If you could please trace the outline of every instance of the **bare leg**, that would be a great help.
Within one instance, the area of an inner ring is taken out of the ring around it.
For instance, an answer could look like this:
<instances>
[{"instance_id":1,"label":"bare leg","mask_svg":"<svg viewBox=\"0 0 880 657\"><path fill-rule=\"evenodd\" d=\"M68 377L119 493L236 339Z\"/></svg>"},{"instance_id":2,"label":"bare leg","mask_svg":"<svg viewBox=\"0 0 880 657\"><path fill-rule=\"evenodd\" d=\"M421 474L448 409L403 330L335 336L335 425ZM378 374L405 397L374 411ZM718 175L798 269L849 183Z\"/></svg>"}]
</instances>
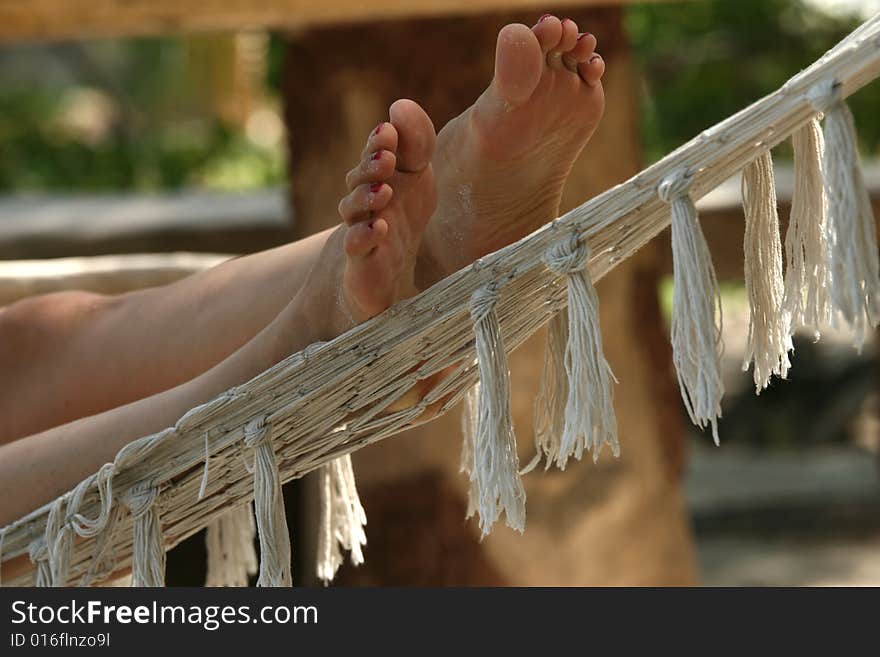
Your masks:
<instances>
[{"instance_id":1,"label":"bare leg","mask_svg":"<svg viewBox=\"0 0 880 657\"><path fill-rule=\"evenodd\" d=\"M318 337L332 337L351 324L346 315L336 315L331 325L315 324L309 313L325 301L309 296L319 289L326 295L328 281L351 294L345 305L362 316L435 281L480 256L523 236L557 214L562 186L573 161L589 138L605 107L600 81L605 65L594 52L596 38L550 15L533 27L510 25L499 33L494 81L474 105L444 128L437 140L438 209L422 241L423 224L419 223L418 240L406 242L418 250L418 261L405 276L358 288L367 278L354 265L363 239L400 237L382 221L364 221L365 212L386 203L398 204L387 187L368 188L391 160L390 154L367 159L349 180L353 190L340 209L348 227L325 232L279 250L232 262L172 286L111 299L84 296L68 304L40 300L0 313L0 364L11 383L0 389L0 411L15 419L9 429L0 429L1 442L161 391L166 393L29 439L0 448L0 491L7 490L4 464L29 457L35 468L21 483L39 470L40 458L57 458L46 452L54 439L71 446L88 434L97 443L65 466L58 493L95 468L127 441L171 423L188 408L249 377ZM419 154L434 147L433 127L420 109L401 105L395 123L404 141L383 146L387 133L373 134L366 150L399 148L395 184L406 186L403 174L427 176L431 204L435 199L431 169L418 159L403 156L407 150ZM272 318L294 293L294 299L273 322ZM413 205L403 215L420 214L424 208ZM47 370L58 383L47 385ZM18 329L27 314L27 332ZM349 258L340 264L343 247Z\"/></svg>"},{"instance_id":2,"label":"bare leg","mask_svg":"<svg viewBox=\"0 0 880 657\"><path fill-rule=\"evenodd\" d=\"M0 311L0 367L0 415L8 419L0 428L1 443L140 399L187 381L229 356L265 327L300 289L332 231L328 230L290 245L232 261L169 286L113 297L68 292L29 300ZM434 164L438 172L439 206L421 248L415 281L421 289L479 257L522 236L556 216L563 183L574 160L587 141L602 114L604 100L600 80L605 65L595 51L596 39L573 24L547 15L532 28L510 24L499 33L495 78L475 104L441 130ZM382 158L362 162L359 175L375 178L388 163ZM81 385L87 371L89 385Z\"/></svg>"},{"instance_id":3,"label":"bare leg","mask_svg":"<svg viewBox=\"0 0 880 657\"><path fill-rule=\"evenodd\" d=\"M0 311L0 372L0 415L7 419L0 426L1 443L109 409L173 387L198 375L230 355L260 331L290 302L305 280L333 229L286 246L230 261L170 285L112 297L76 292L61 293L24 300Z\"/></svg>"},{"instance_id":4,"label":"bare leg","mask_svg":"<svg viewBox=\"0 0 880 657\"><path fill-rule=\"evenodd\" d=\"M391 121L367 142L385 163L384 176L356 170L350 179L352 190L341 205L344 223L326 239L315 266L294 298L266 327L229 357L197 377L155 395L0 446L0 527L64 492L115 455L121 447L135 439L171 425L189 409L262 372L281 359L315 341L330 339L417 291L413 282L416 256L426 225L437 204L430 160L434 146L434 130L426 114L412 101L399 101L391 107ZM88 385L88 373L81 373L80 385ZM327 304L328 299L338 300L337 304Z\"/></svg>"}]
</instances>

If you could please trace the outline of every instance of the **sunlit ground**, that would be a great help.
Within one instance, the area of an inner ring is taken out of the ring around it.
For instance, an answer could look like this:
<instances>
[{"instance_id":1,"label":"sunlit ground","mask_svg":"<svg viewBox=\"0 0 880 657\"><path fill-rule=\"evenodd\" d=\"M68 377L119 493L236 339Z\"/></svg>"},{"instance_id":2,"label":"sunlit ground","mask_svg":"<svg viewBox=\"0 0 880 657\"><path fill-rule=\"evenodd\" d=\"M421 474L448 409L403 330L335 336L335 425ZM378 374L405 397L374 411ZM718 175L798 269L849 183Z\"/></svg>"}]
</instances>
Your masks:
<instances>
[{"instance_id":1,"label":"sunlit ground","mask_svg":"<svg viewBox=\"0 0 880 657\"><path fill-rule=\"evenodd\" d=\"M726 393L723 419L720 425L721 447L712 446L711 437L692 431L690 461L685 480L685 496L692 518L705 585L880 585L880 426L875 371L875 344L870 341L859 355L853 347L850 331L828 329L817 344L807 335L798 340L788 381L776 380L756 398L750 373L744 373L741 368L749 321L748 301L743 286L724 286L722 295L725 353L723 364ZM665 285L663 296L668 305L672 289Z\"/></svg>"}]
</instances>

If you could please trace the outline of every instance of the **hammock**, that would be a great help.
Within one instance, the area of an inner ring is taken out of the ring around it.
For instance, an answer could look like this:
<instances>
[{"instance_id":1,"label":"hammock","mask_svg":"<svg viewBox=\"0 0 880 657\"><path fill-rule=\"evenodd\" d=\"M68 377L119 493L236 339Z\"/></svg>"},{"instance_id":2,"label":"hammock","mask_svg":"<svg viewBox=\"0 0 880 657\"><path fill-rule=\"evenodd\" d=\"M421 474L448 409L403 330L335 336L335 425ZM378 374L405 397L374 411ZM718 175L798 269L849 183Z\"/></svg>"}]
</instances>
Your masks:
<instances>
[{"instance_id":1,"label":"hammock","mask_svg":"<svg viewBox=\"0 0 880 657\"><path fill-rule=\"evenodd\" d=\"M685 405L694 423L713 430L720 413L720 323L716 277L692 202L744 168L746 283L752 310L748 349L758 391L787 370L791 330L842 316L861 338L876 324L880 281L874 223L858 162L853 123L844 99L880 74L880 14L772 94L708 130L630 180L598 196L523 239L488 256L330 342L312 346L184 415L174 426L130 443L109 463L61 497L0 530L0 559L30 554L32 568L2 583L10 585L92 584L130 565L134 585L163 585L165 551L202 528L209 527L209 583L239 585L258 567L252 538L259 533L259 585L290 585L290 548L280 484L320 468L323 486L318 570L329 581L348 549L354 562L361 561L365 519L354 486L349 453L431 419L465 399L463 469L470 478L470 513L478 512L483 533L503 514L508 525L523 530L525 497L510 418L507 354L549 321L548 363L536 409L536 459L523 470L533 469L542 458L561 467L587 450L596 456L604 444L617 449L616 426L611 408L611 373L602 353L593 283L672 223L675 288L671 326L674 359ZM797 181L785 251L788 265L782 280L782 255L769 150L792 134ZM413 393L414 386L440 372L447 372L423 398Z\"/></svg>"}]
</instances>

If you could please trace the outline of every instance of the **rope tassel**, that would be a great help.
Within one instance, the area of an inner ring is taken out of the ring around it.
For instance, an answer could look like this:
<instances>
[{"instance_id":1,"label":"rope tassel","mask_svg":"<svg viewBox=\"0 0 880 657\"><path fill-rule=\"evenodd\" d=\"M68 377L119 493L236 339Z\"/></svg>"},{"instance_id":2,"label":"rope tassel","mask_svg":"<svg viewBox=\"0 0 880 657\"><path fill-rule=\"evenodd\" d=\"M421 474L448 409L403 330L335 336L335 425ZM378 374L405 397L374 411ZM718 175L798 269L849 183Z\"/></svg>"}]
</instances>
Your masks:
<instances>
[{"instance_id":1,"label":"rope tassel","mask_svg":"<svg viewBox=\"0 0 880 657\"><path fill-rule=\"evenodd\" d=\"M65 508L67 501L66 497L59 497L52 504L47 519L45 533L48 561L51 578L51 587L64 587L67 582L73 541L72 530L64 521Z\"/></svg>"},{"instance_id":2,"label":"rope tassel","mask_svg":"<svg viewBox=\"0 0 880 657\"><path fill-rule=\"evenodd\" d=\"M826 200L823 182L824 139L817 118L814 118L791 136L794 155L794 187L789 225L785 240L786 264L783 309L790 318L792 331L802 328L808 328L819 338L821 327L831 322L831 304L829 292L831 282L827 265L828 253Z\"/></svg>"},{"instance_id":3,"label":"rope tassel","mask_svg":"<svg viewBox=\"0 0 880 657\"><path fill-rule=\"evenodd\" d=\"M697 218L696 208L688 193L691 177L685 173L677 173L663 179L658 186L658 196L671 206L671 237L674 266L674 287L671 323L671 338L674 362L684 404L693 423L702 428L711 425L715 444L719 443L717 421L721 414L721 401L724 391L721 375L721 352L720 299L717 281L708 248Z\"/></svg>"},{"instance_id":4,"label":"rope tassel","mask_svg":"<svg viewBox=\"0 0 880 657\"><path fill-rule=\"evenodd\" d=\"M156 486L140 485L130 490L124 501L131 511L133 520L132 587L164 587L165 563L165 547L158 510L155 504L158 492Z\"/></svg>"},{"instance_id":5,"label":"rope tassel","mask_svg":"<svg viewBox=\"0 0 880 657\"><path fill-rule=\"evenodd\" d=\"M787 353L792 349L789 317L782 307L784 292L782 276L782 252L772 160L768 150L744 168L742 180L742 195L745 214L744 258L745 262L745 283L750 305L750 325L743 369L747 370L750 362L754 361L753 376L757 394L766 388L772 375L786 377L790 364Z\"/></svg>"},{"instance_id":6,"label":"rope tassel","mask_svg":"<svg viewBox=\"0 0 880 657\"><path fill-rule=\"evenodd\" d=\"M474 326L476 348L480 378L477 430L474 440L474 462L471 472L471 479L476 485L478 510L482 535L486 535L504 510L508 527L523 532L525 524L525 493L519 472L519 464L510 411L510 389L508 361L495 308L498 298L498 291L496 285L489 285L474 292L470 302L470 311Z\"/></svg>"},{"instance_id":7,"label":"rope tassel","mask_svg":"<svg viewBox=\"0 0 880 657\"><path fill-rule=\"evenodd\" d=\"M266 587L292 586L290 540L276 459L271 437L270 425L265 424L264 417L259 417L247 423L244 429L244 444L254 450L254 507L260 547L260 565L257 586Z\"/></svg>"},{"instance_id":8,"label":"rope tassel","mask_svg":"<svg viewBox=\"0 0 880 657\"><path fill-rule=\"evenodd\" d=\"M530 472L539 464L542 458L546 455L545 470L548 469L560 451L560 439L565 430L565 421L566 407L569 395L568 380L566 373L566 349L568 341L568 309L564 308L555 314L548 323L544 365L534 411L535 423L534 429L536 453L532 460L523 470L523 474Z\"/></svg>"},{"instance_id":9,"label":"rope tassel","mask_svg":"<svg viewBox=\"0 0 880 657\"><path fill-rule=\"evenodd\" d=\"M619 454L616 419L614 414L612 383L614 376L604 356L598 316L598 297L586 268L590 257L590 248L573 234L570 239L553 245L545 255L544 262L552 272L567 279L568 306L562 321L555 323L548 338L548 360L545 366L545 381L542 385L543 397L538 397L549 406L540 410L538 417L555 419L542 420L545 427L541 433L536 432L536 449L546 455L548 465L555 460L560 469L564 469L570 456L580 460L585 450L592 452L594 461L598 459L602 446L607 443L615 455ZM558 408L565 397L563 432L548 435L547 428L558 429ZM564 383L560 381L562 370L568 377Z\"/></svg>"},{"instance_id":10,"label":"rope tassel","mask_svg":"<svg viewBox=\"0 0 880 657\"><path fill-rule=\"evenodd\" d=\"M48 548L45 536L41 536L30 543L29 548L29 559L35 566L35 587L48 587L52 586L52 574L49 562Z\"/></svg>"},{"instance_id":11,"label":"rope tassel","mask_svg":"<svg viewBox=\"0 0 880 657\"><path fill-rule=\"evenodd\" d=\"M830 105L825 112L824 136L825 140L824 164L825 190L828 206L828 231L832 282L831 295L835 310L839 311L855 332L855 341L860 350L870 329L877 326L880 315L878 311L878 295L880 291L880 267L872 208L860 166L853 117L845 102L840 97L840 85L833 85L823 98L820 89L814 91L819 103L825 102Z\"/></svg>"},{"instance_id":12,"label":"rope tassel","mask_svg":"<svg viewBox=\"0 0 880 657\"><path fill-rule=\"evenodd\" d=\"M251 504L247 503L225 513L208 526L205 537L207 554L207 571L205 585L209 587L244 587L248 585L248 577L256 573L258 566L254 543L256 532L255 522Z\"/></svg>"},{"instance_id":13,"label":"rope tassel","mask_svg":"<svg viewBox=\"0 0 880 657\"><path fill-rule=\"evenodd\" d=\"M351 563L356 566L365 562L362 549L366 544L366 515L357 493L351 457L347 454L332 461L321 468L321 513L318 543L317 577L327 583L332 580L343 561L342 550L350 551Z\"/></svg>"},{"instance_id":14,"label":"rope tassel","mask_svg":"<svg viewBox=\"0 0 880 657\"><path fill-rule=\"evenodd\" d=\"M479 413L479 391L480 385L478 381L467 390L463 401L462 420L462 429L463 439L459 472L467 475L469 483L466 515L468 519L474 516L477 510L478 498L478 492L475 479L472 475L474 463L474 443L476 438Z\"/></svg>"}]
</instances>

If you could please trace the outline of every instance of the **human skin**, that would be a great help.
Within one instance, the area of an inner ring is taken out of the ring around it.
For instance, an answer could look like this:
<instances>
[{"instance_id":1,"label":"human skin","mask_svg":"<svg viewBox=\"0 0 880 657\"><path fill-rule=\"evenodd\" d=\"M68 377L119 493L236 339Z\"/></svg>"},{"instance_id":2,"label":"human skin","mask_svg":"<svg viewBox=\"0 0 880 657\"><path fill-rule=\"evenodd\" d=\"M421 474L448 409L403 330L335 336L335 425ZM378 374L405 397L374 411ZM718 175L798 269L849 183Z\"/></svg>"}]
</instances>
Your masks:
<instances>
[{"instance_id":1,"label":"human skin","mask_svg":"<svg viewBox=\"0 0 880 657\"><path fill-rule=\"evenodd\" d=\"M368 137L362 161L347 176L349 193L340 204L341 225L277 249L234 260L171 285L113 297L68 292L24 301L0 312L0 368L6 375L0 386L0 410L10 420L0 431L0 527L64 492L116 454L127 442L170 426L189 409L250 378L313 342L330 339L483 255L521 237L557 215L562 188L573 162L591 135L605 107L601 84L604 63L594 51L597 40L568 20L545 15L535 26L509 25L499 33L494 80L477 102L435 136L430 120L414 102L400 101L391 107L390 118ZM462 189L468 189L467 207L462 207ZM327 298L340 300L328 312Z\"/></svg>"}]
</instances>

